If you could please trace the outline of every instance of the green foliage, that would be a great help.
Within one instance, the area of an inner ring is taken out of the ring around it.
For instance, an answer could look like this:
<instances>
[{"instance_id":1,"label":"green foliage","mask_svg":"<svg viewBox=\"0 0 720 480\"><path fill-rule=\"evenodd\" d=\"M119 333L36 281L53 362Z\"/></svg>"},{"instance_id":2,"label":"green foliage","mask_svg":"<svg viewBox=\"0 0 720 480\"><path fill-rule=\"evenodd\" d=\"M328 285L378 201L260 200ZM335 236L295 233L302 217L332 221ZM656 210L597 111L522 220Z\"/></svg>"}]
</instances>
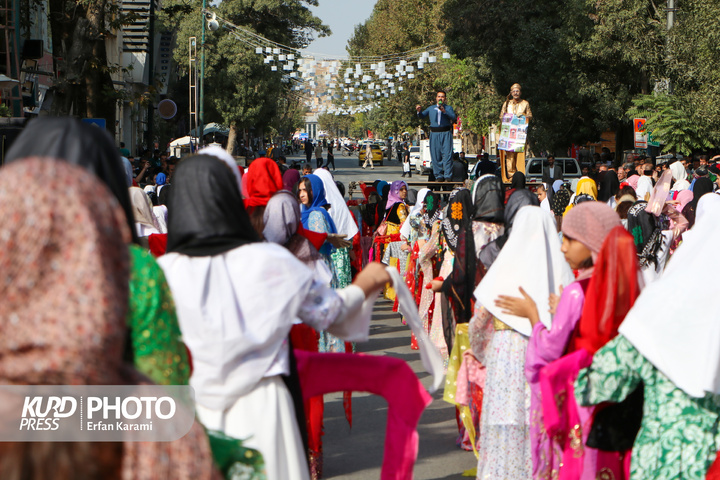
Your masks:
<instances>
[{"instance_id":1,"label":"green foliage","mask_svg":"<svg viewBox=\"0 0 720 480\"><path fill-rule=\"evenodd\" d=\"M631 118L646 118L646 129L652 133L653 138L663 144L663 150L675 153L691 154L693 151L713 147L708 138L708 133L697 121L693 113L681 97L667 94L657 94L655 95L641 95L633 100L633 105L626 114Z\"/></svg>"},{"instance_id":2,"label":"green foliage","mask_svg":"<svg viewBox=\"0 0 720 480\"><path fill-rule=\"evenodd\" d=\"M241 128L254 127L258 133L267 129L276 133L287 134L300 123L298 100L282 80L282 71L272 72L253 48L240 41L231 32L221 29L214 32L206 30L205 54L205 122L216 121ZM247 28L271 40L295 48L305 47L315 35L324 36L331 32L317 17L313 16L307 6L317 4L317 0L225 0L218 5L218 14L236 25ZM165 25L177 30L177 46L174 52L174 59L181 65L188 65L188 38L195 35L198 40L198 64L200 60L201 25L203 21L200 1L170 0L164 5L162 18Z\"/></svg>"},{"instance_id":3,"label":"green foliage","mask_svg":"<svg viewBox=\"0 0 720 480\"><path fill-rule=\"evenodd\" d=\"M685 113L691 112L706 134L716 140L720 137L720 112L715 106L720 99L720 77L717 66L720 62L720 33L715 25L720 13L720 3L701 0L680 0L675 27L668 32L665 2L661 0L555 0L540 2L532 0L507 0L496 2L476 0L445 0L444 15L448 25L444 40L453 53L463 58L483 58L496 92L504 95L515 81L523 86L523 98L529 99L534 114L528 141L542 149L552 150L597 139L602 130L629 128L629 120L625 114L639 95L648 95L659 81L670 80L674 88L674 104L681 105Z\"/></svg>"},{"instance_id":4,"label":"green foliage","mask_svg":"<svg viewBox=\"0 0 720 480\"><path fill-rule=\"evenodd\" d=\"M415 104L424 105L434 102L437 89L446 89L449 103L462 118L464 130L484 134L499 110L500 102L490 86L489 70L481 57L462 59L452 58L448 60L442 59L434 64L426 64L424 70L413 79L406 79L402 82L403 90L382 100L381 107L373 110L363 117L365 129L369 129L384 137L412 130L418 126L427 124L418 120L415 111ZM443 19L442 12L446 0L435 1L427 0L378 0L371 16L364 24L356 26L354 33L348 44L348 52L353 55L386 55L409 51L424 46L442 43L445 28L453 22Z\"/></svg>"}]
</instances>

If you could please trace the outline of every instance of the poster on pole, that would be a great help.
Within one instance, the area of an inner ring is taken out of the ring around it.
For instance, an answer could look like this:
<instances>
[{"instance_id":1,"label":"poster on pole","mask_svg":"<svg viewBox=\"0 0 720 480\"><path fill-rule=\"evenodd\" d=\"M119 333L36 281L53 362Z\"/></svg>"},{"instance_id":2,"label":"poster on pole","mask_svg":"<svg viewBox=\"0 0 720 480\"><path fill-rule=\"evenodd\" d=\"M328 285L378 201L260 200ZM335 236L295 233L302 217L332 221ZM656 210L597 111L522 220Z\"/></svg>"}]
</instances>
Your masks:
<instances>
[{"instance_id":1,"label":"poster on pole","mask_svg":"<svg viewBox=\"0 0 720 480\"><path fill-rule=\"evenodd\" d=\"M639 149L647 149L648 145L648 136L645 127L646 119L642 118L633 118L634 134L634 148Z\"/></svg>"},{"instance_id":2,"label":"poster on pole","mask_svg":"<svg viewBox=\"0 0 720 480\"><path fill-rule=\"evenodd\" d=\"M503 117L498 146L498 149L510 152L524 152L525 145L527 137L527 132L528 124L525 116L518 116L507 112Z\"/></svg>"}]
</instances>

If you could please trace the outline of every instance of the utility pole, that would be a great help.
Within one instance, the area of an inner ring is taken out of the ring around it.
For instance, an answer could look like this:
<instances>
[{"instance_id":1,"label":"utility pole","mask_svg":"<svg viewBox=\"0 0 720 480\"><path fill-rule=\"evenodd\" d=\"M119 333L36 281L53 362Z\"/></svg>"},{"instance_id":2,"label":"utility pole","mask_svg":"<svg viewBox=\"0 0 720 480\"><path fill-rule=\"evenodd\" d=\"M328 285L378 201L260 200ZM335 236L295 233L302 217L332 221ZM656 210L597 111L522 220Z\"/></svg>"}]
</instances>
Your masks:
<instances>
[{"instance_id":1,"label":"utility pole","mask_svg":"<svg viewBox=\"0 0 720 480\"><path fill-rule=\"evenodd\" d=\"M203 0L202 13L201 47L200 83L199 117L198 132L199 144L201 146L203 142L204 122L204 82L205 60L205 40L206 18L205 13L207 5L207 0Z\"/></svg>"},{"instance_id":2,"label":"utility pole","mask_svg":"<svg viewBox=\"0 0 720 480\"><path fill-rule=\"evenodd\" d=\"M153 156L154 154L154 122L155 104L156 96L154 92L154 57L155 53L154 44L155 12L155 0L151 0L149 8L149 17L148 26L149 24L147 62L148 72L148 89L149 97L147 116L147 136L148 148Z\"/></svg>"},{"instance_id":3,"label":"utility pole","mask_svg":"<svg viewBox=\"0 0 720 480\"><path fill-rule=\"evenodd\" d=\"M675 8L675 0L667 0L667 25L668 37L666 41L669 49L669 33L674 26L676 6ZM670 78L668 78L668 94L672 94L673 92L672 82Z\"/></svg>"}]
</instances>

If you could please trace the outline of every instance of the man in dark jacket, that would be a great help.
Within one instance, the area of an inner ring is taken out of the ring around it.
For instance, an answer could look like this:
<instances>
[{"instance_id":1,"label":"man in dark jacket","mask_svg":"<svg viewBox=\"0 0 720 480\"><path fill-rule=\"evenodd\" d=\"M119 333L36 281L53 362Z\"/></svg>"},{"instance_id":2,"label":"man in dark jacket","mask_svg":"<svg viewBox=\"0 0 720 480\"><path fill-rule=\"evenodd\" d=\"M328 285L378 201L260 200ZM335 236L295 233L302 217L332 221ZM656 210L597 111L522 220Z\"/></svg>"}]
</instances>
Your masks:
<instances>
[{"instance_id":1,"label":"man in dark jacket","mask_svg":"<svg viewBox=\"0 0 720 480\"><path fill-rule=\"evenodd\" d=\"M547 165L543 167L542 176L542 182L550 186L557 180L563 180L563 173L561 165L555 165L555 157L551 155L547 157Z\"/></svg>"},{"instance_id":2,"label":"man in dark jacket","mask_svg":"<svg viewBox=\"0 0 720 480\"><path fill-rule=\"evenodd\" d=\"M451 181L454 182L464 182L468 177L468 168L467 164L460 159L460 155L456 152L453 156L452 174Z\"/></svg>"}]
</instances>

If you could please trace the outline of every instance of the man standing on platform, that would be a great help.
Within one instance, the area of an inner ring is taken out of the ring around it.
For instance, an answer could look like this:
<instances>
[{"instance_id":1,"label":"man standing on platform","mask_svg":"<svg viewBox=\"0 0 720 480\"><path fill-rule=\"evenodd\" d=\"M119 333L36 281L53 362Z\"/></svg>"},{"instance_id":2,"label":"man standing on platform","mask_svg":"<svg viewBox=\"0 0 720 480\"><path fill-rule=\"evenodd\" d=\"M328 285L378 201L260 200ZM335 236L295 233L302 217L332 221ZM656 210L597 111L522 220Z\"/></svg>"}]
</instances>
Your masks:
<instances>
[{"instance_id":1,"label":"man standing on platform","mask_svg":"<svg viewBox=\"0 0 720 480\"><path fill-rule=\"evenodd\" d=\"M456 120L456 115L451 106L446 104L446 92L439 90L436 96L436 104L429 107L423 111L420 105L416 105L417 114L419 118L429 117L430 123L430 148L434 178L439 182L450 181L452 176L453 164L453 138L452 136L453 124Z\"/></svg>"}]
</instances>

